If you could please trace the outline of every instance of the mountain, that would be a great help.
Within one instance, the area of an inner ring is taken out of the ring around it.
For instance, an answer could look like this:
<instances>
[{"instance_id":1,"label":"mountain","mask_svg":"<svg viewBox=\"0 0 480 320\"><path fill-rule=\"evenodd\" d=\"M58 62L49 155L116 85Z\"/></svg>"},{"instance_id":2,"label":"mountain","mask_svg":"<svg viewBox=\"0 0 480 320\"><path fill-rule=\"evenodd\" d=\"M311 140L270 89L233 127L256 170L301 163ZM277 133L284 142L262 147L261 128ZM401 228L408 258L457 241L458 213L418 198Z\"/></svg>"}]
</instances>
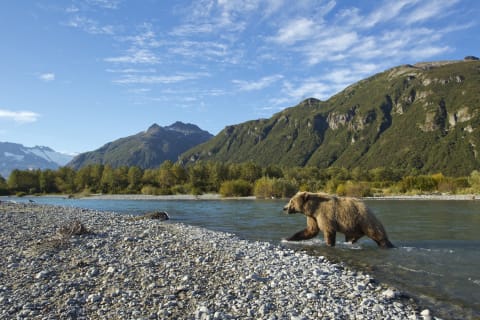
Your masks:
<instances>
[{"instance_id":1,"label":"mountain","mask_svg":"<svg viewBox=\"0 0 480 320\"><path fill-rule=\"evenodd\" d=\"M154 124L149 127L147 131L123 138L114 141L106 144L97 150L80 154L71 161L68 166L78 169L89 164L108 164L114 167L124 166L137 166L141 168L153 168L158 166L166 160L177 161L180 154L193 147L210 139L214 136L192 124L187 124L180 122L175 122L174 124L164 127Z\"/></svg>"},{"instance_id":2,"label":"mountain","mask_svg":"<svg viewBox=\"0 0 480 320\"><path fill-rule=\"evenodd\" d=\"M55 169L68 163L73 157L73 156L57 152L48 147L43 146L27 147L20 144L5 142L0 142L0 175L7 178L14 169L26 170L29 169Z\"/></svg>"},{"instance_id":3,"label":"mountain","mask_svg":"<svg viewBox=\"0 0 480 320\"><path fill-rule=\"evenodd\" d=\"M211 140L188 151L180 157L183 162L206 160L237 162L252 161L261 165L316 166L323 168L331 166L369 169L379 167L390 167L425 173L441 172L453 176L468 175L472 170L480 168L480 61L474 57L468 57L461 61L448 61L403 65L390 69L354 84L325 101L310 98L293 107L283 110L270 118L251 121L227 127Z\"/></svg>"}]
</instances>

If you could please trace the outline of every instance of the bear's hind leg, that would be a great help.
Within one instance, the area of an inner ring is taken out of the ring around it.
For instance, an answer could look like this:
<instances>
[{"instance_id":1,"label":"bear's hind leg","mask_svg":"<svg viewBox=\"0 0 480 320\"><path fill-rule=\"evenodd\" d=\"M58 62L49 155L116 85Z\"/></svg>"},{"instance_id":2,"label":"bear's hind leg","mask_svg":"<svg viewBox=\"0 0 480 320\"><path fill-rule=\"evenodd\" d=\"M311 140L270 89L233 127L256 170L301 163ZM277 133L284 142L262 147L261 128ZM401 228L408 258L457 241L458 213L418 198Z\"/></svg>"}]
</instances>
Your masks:
<instances>
[{"instance_id":1,"label":"bear's hind leg","mask_svg":"<svg viewBox=\"0 0 480 320\"><path fill-rule=\"evenodd\" d=\"M356 232L358 233L346 233L345 236L345 242L353 244L357 242L360 238L364 236L364 234L360 232L361 233Z\"/></svg>"},{"instance_id":2,"label":"bear's hind leg","mask_svg":"<svg viewBox=\"0 0 480 320\"><path fill-rule=\"evenodd\" d=\"M289 241L295 241L306 240L310 239L314 237L319 233L319 229L315 220L316 219L310 218L312 217L307 217L307 226L308 227L303 230L296 233L287 239Z\"/></svg>"},{"instance_id":3,"label":"bear's hind leg","mask_svg":"<svg viewBox=\"0 0 480 320\"><path fill-rule=\"evenodd\" d=\"M336 242L336 234L335 230L331 230L333 231L324 231L324 240L325 240L327 245L332 247L335 246Z\"/></svg>"}]
</instances>

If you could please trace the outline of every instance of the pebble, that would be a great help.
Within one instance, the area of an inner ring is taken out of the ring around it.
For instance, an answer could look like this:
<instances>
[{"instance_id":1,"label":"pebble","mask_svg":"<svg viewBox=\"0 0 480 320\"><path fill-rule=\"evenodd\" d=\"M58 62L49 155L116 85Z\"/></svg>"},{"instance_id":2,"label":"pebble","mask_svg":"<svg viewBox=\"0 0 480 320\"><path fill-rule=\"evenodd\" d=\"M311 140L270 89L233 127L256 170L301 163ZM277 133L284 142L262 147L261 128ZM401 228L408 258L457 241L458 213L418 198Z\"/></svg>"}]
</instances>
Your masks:
<instances>
[{"instance_id":1,"label":"pebble","mask_svg":"<svg viewBox=\"0 0 480 320\"><path fill-rule=\"evenodd\" d=\"M343 265L330 263L325 257L317 257L279 245L242 240L231 234L212 231L194 226L156 220L133 220L130 216L84 209L33 204L17 204L1 201L0 206L0 244L2 251L0 258L0 319L223 319L303 319L436 319L429 310L420 311L412 302L402 300L397 290L370 281L370 276L349 269ZM60 227L79 219L90 232L59 241L57 232Z\"/></svg>"}]
</instances>

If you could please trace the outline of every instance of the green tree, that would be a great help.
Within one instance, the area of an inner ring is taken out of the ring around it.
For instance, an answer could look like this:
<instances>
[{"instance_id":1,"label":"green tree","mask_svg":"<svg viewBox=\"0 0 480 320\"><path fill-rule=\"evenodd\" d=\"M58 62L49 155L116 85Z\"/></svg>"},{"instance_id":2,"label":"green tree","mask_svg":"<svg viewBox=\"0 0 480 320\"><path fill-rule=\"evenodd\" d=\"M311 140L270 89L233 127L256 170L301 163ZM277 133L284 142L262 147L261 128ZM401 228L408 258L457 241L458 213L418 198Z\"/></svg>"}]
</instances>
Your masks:
<instances>
[{"instance_id":1,"label":"green tree","mask_svg":"<svg viewBox=\"0 0 480 320\"><path fill-rule=\"evenodd\" d=\"M75 179L75 189L79 191L91 191L93 183L92 181L92 177L91 173L92 167L91 165L88 165L81 168L76 172Z\"/></svg>"},{"instance_id":2,"label":"green tree","mask_svg":"<svg viewBox=\"0 0 480 320\"><path fill-rule=\"evenodd\" d=\"M191 166L190 166L188 171L189 175L189 181L191 192L194 194L201 194L208 191L208 182L209 178L208 173L208 169L204 162L198 162Z\"/></svg>"},{"instance_id":3,"label":"green tree","mask_svg":"<svg viewBox=\"0 0 480 320\"><path fill-rule=\"evenodd\" d=\"M173 162L168 160L163 162L157 170L156 181L160 189L162 194L167 194L171 193L171 189L176 183L176 178L173 171Z\"/></svg>"},{"instance_id":4,"label":"green tree","mask_svg":"<svg viewBox=\"0 0 480 320\"><path fill-rule=\"evenodd\" d=\"M268 165L264 170L263 175L270 178L283 178L284 176L283 171L280 166L276 165Z\"/></svg>"},{"instance_id":5,"label":"green tree","mask_svg":"<svg viewBox=\"0 0 480 320\"><path fill-rule=\"evenodd\" d=\"M345 168L344 167L340 168L336 167L330 167L325 171L327 171L327 175L328 175L330 179L333 179L345 181L351 179L349 171Z\"/></svg>"},{"instance_id":6,"label":"green tree","mask_svg":"<svg viewBox=\"0 0 480 320\"><path fill-rule=\"evenodd\" d=\"M104 170L103 168L102 176L100 182L100 189L102 193L113 193L115 181L113 168L109 165L105 165Z\"/></svg>"},{"instance_id":7,"label":"green tree","mask_svg":"<svg viewBox=\"0 0 480 320\"><path fill-rule=\"evenodd\" d=\"M129 183L128 178L128 174L129 168L126 166L122 166L115 169L114 170L114 178L113 193L118 193L116 194L122 193L126 193Z\"/></svg>"},{"instance_id":8,"label":"green tree","mask_svg":"<svg viewBox=\"0 0 480 320\"><path fill-rule=\"evenodd\" d=\"M156 177L157 173L156 170L152 169L148 169L144 170L142 178L142 183L145 187L147 185L156 187L157 185Z\"/></svg>"},{"instance_id":9,"label":"green tree","mask_svg":"<svg viewBox=\"0 0 480 320\"><path fill-rule=\"evenodd\" d=\"M188 173L186 169L180 164L179 163L175 163L172 167L172 169L171 169L175 177L175 181L177 185L181 185L186 183L188 180Z\"/></svg>"},{"instance_id":10,"label":"green tree","mask_svg":"<svg viewBox=\"0 0 480 320\"><path fill-rule=\"evenodd\" d=\"M34 193L39 192L40 188L39 183L39 176L40 172L39 170L35 171L23 170L13 170L10 174L7 182L9 189L16 193L21 192L33 194Z\"/></svg>"},{"instance_id":11,"label":"green tree","mask_svg":"<svg viewBox=\"0 0 480 320\"><path fill-rule=\"evenodd\" d=\"M104 166L103 164L93 164L92 166L91 164L90 177L90 188L92 192L100 192L101 190L101 179L103 174Z\"/></svg>"},{"instance_id":12,"label":"green tree","mask_svg":"<svg viewBox=\"0 0 480 320\"><path fill-rule=\"evenodd\" d=\"M7 195L9 194L8 189L7 180L0 175L0 195Z\"/></svg>"},{"instance_id":13,"label":"green tree","mask_svg":"<svg viewBox=\"0 0 480 320\"><path fill-rule=\"evenodd\" d=\"M363 169L359 167L354 167L351 172L351 176L354 181L368 181L371 179L370 175L368 171Z\"/></svg>"},{"instance_id":14,"label":"green tree","mask_svg":"<svg viewBox=\"0 0 480 320\"><path fill-rule=\"evenodd\" d=\"M241 171L241 179L245 180L251 183L253 183L258 179L262 177L262 168L258 165L252 162L249 162L242 164Z\"/></svg>"},{"instance_id":15,"label":"green tree","mask_svg":"<svg viewBox=\"0 0 480 320\"><path fill-rule=\"evenodd\" d=\"M40 192L49 194L50 193L56 193L59 191L57 188L55 181L56 175L54 171L49 169L43 171L41 171L39 177L39 184Z\"/></svg>"},{"instance_id":16,"label":"green tree","mask_svg":"<svg viewBox=\"0 0 480 320\"><path fill-rule=\"evenodd\" d=\"M209 176L209 184L212 190L219 190L221 185L224 181L228 180L228 176L229 172L228 167L226 164L217 162L211 162L211 161L207 163L208 172Z\"/></svg>"},{"instance_id":17,"label":"green tree","mask_svg":"<svg viewBox=\"0 0 480 320\"><path fill-rule=\"evenodd\" d=\"M75 183L75 179L76 173L72 168L68 167L61 167L56 171L56 175L55 182L57 189L62 193L67 194L71 194L76 192Z\"/></svg>"},{"instance_id":18,"label":"green tree","mask_svg":"<svg viewBox=\"0 0 480 320\"><path fill-rule=\"evenodd\" d=\"M140 192L142 185L141 185L143 174L142 170L139 167L133 166L128 169L128 188L127 188L129 193L136 193Z\"/></svg>"}]
</instances>

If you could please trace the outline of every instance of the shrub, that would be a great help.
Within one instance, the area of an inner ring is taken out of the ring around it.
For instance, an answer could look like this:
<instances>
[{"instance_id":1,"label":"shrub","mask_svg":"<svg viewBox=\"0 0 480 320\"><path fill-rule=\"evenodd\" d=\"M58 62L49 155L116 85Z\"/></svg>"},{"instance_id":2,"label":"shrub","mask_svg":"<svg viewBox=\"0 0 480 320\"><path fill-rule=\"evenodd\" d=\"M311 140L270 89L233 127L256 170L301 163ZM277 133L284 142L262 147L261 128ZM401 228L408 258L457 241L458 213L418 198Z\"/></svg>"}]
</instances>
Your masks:
<instances>
[{"instance_id":1,"label":"shrub","mask_svg":"<svg viewBox=\"0 0 480 320\"><path fill-rule=\"evenodd\" d=\"M371 196L372 192L369 184L365 182L356 182L348 181L344 184L340 184L337 186L336 193L341 196L358 197L364 197Z\"/></svg>"},{"instance_id":2,"label":"shrub","mask_svg":"<svg viewBox=\"0 0 480 320\"><path fill-rule=\"evenodd\" d=\"M293 183L283 178L270 178L264 177L257 180L254 187L254 195L258 198L287 198L293 196L297 191L298 187Z\"/></svg>"},{"instance_id":3,"label":"shrub","mask_svg":"<svg viewBox=\"0 0 480 320\"><path fill-rule=\"evenodd\" d=\"M473 171L472 171L468 179L468 181L471 187L474 192L480 192L480 172L476 170L475 170Z\"/></svg>"},{"instance_id":4,"label":"shrub","mask_svg":"<svg viewBox=\"0 0 480 320\"><path fill-rule=\"evenodd\" d=\"M430 192L436 190L437 184L435 180L430 176L419 175L421 176L407 176L402 179L399 183L401 192L405 193L409 191L418 190L421 192Z\"/></svg>"},{"instance_id":5,"label":"shrub","mask_svg":"<svg viewBox=\"0 0 480 320\"><path fill-rule=\"evenodd\" d=\"M159 193L157 188L153 186L149 185L144 185L146 186L142 187L141 192L144 195L158 195Z\"/></svg>"},{"instance_id":6,"label":"shrub","mask_svg":"<svg viewBox=\"0 0 480 320\"><path fill-rule=\"evenodd\" d=\"M329 180L328 180L324 188L325 189L324 191L328 193L337 193L337 190L338 186L342 183L336 179L331 179Z\"/></svg>"},{"instance_id":7,"label":"shrub","mask_svg":"<svg viewBox=\"0 0 480 320\"><path fill-rule=\"evenodd\" d=\"M238 197L247 196L251 195L252 190L252 186L248 181L241 179L237 179L239 180L232 180L226 181L221 184L220 189L219 191L222 196L227 197Z\"/></svg>"}]
</instances>

